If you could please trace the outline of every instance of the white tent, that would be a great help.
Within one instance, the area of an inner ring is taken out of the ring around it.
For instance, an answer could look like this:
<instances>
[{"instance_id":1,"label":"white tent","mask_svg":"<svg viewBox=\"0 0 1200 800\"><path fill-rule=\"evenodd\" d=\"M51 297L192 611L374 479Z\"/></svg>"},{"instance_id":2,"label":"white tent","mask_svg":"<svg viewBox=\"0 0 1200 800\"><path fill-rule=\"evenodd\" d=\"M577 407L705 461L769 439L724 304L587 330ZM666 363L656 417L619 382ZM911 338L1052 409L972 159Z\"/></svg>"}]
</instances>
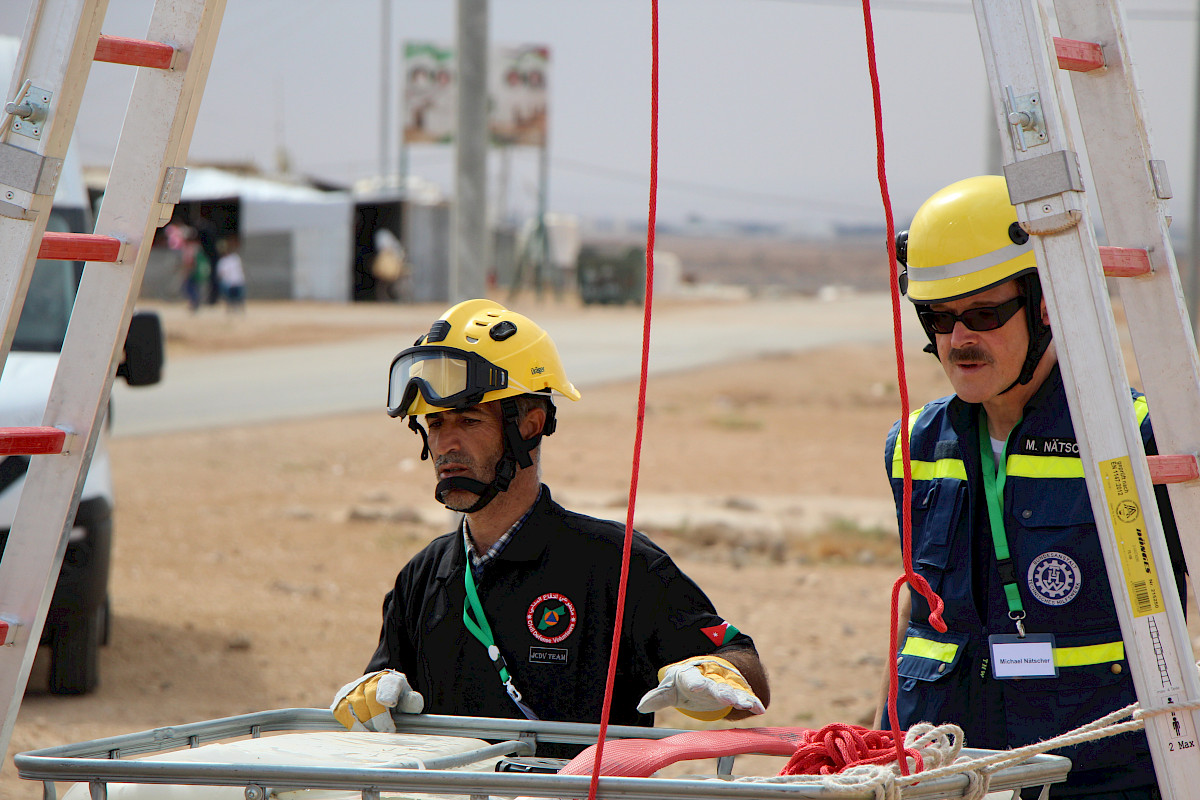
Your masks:
<instances>
[{"instance_id":1,"label":"white tent","mask_svg":"<svg viewBox=\"0 0 1200 800\"><path fill-rule=\"evenodd\" d=\"M238 225L246 271L249 296L336 301L348 301L351 296L353 217L354 203L349 193L324 191L257 177L245 176L214 168L198 167L188 169L182 192L181 204L238 200Z\"/></svg>"}]
</instances>

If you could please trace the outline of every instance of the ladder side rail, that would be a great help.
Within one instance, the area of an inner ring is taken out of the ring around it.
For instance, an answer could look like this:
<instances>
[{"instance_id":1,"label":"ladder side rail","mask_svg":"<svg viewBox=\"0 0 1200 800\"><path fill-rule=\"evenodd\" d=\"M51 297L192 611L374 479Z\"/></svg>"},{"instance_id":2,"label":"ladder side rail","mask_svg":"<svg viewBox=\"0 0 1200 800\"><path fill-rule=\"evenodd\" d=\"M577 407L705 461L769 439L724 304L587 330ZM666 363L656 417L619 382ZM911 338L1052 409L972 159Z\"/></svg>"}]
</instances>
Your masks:
<instances>
[{"instance_id":1,"label":"ladder side rail","mask_svg":"<svg viewBox=\"0 0 1200 800\"><path fill-rule=\"evenodd\" d=\"M1058 2L1056 6L1059 26L1074 39L1102 43L1107 67L1101 72L1072 74L1070 80L1077 102L1081 130L1093 162L1092 182L1110 245L1145 248L1154 272L1142 278L1116 280L1144 390L1148 399L1160 454L1200 454L1200 361L1167 224L1166 202L1170 194L1164 167L1153 168L1151 144L1125 31L1123 15L1115 3ZM1190 574L1200 576L1200 481L1167 486ZM1179 326L1163 324L1178 319Z\"/></svg>"},{"instance_id":2,"label":"ladder side rail","mask_svg":"<svg viewBox=\"0 0 1200 800\"><path fill-rule=\"evenodd\" d=\"M189 72L200 76L200 80L186 87L186 114L181 122L172 149L168 151L164 164L175 173L164 176L162 215L157 223L160 228L170 222L174 206L184 182L186 157L200 108L202 95L215 48L226 0L220 0L219 7L213 9L214 21L198 31L196 40L186 55L189 63L185 66ZM170 31L152 20L147 36L151 41L167 41L170 37ZM173 199L166 201L167 196L173 194ZM185 65L178 64L176 68L183 69Z\"/></svg>"},{"instance_id":3,"label":"ladder side rail","mask_svg":"<svg viewBox=\"0 0 1200 800\"><path fill-rule=\"evenodd\" d=\"M164 158L185 152L189 103L198 103L207 74L210 53L199 53L185 69L168 72L142 69L138 71L96 227L98 232L121 239L127 246L124 263L87 262L43 423L77 433L77 447L65 456L44 456L32 465L9 538L9 547L17 547L22 557L0 561L0 615L22 621L15 646L0 648L0 693L8 698L0 734L0 757L7 749L64 551L67 531L65 509L77 502L115 374L117 360L140 287L154 234L164 213L159 201L166 168ZM174 32L175 44L189 52L198 44L211 51L216 37L201 34L219 25L226 0L157 0L150 27Z\"/></svg>"},{"instance_id":4,"label":"ladder side rail","mask_svg":"<svg viewBox=\"0 0 1200 800\"><path fill-rule=\"evenodd\" d=\"M68 148L108 0L39 0L30 12L9 91L0 106L4 127L0 135L0 370L6 362L35 263L37 250L48 220L59 173ZM29 100L46 116L35 124L18 117L9 117L3 107L6 102ZM28 133L36 132L36 137L12 130L15 120ZM39 89L50 94L50 102L42 104Z\"/></svg>"},{"instance_id":5,"label":"ladder side rail","mask_svg":"<svg viewBox=\"0 0 1200 800\"><path fill-rule=\"evenodd\" d=\"M1170 560L1128 388L1126 374L1070 132L1063 114L1053 46L1040 0L973 0L991 91L1005 155L1005 171L1020 221L1032 232L1041 279L1099 537L1137 696L1145 708L1200 699L1200 689L1179 599L1170 570ZM1200 781L1200 760L1194 756L1200 713L1153 715L1146 720L1146 730L1163 798L1183 800ZM1136 538L1145 539L1156 570L1150 605L1135 601L1134 575L1126 540L1134 533L1123 518L1118 528L1113 503L1128 502L1141 514ZM1041 119L1041 129L1026 130L1020 112ZM1193 749L1180 751L1175 740L1191 740ZM1155 652L1164 654L1161 669Z\"/></svg>"}]
</instances>

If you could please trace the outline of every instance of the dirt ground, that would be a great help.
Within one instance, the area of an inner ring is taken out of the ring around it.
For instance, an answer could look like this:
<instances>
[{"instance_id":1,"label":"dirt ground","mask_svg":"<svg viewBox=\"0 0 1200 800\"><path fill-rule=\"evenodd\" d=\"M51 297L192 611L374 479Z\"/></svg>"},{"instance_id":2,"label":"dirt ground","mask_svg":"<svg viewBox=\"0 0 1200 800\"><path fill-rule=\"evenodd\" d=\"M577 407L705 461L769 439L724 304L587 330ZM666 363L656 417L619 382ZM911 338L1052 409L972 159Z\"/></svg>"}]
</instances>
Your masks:
<instances>
[{"instance_id":1,"label":"dirt ground","mask_svg":"<svg viewBox=\"0 0 1200 800\"><path fill-rule=\"evenodd\" d=\"M432 469L418 460L418 438L383 412L161 436L116 438L110 443L117 495L111 642L102 652L102 686L86 697L48 695L44 664L36 664L0 779L0 797L40 798L41 786L17 780L10 754L39 747L272 708L327 705L336 687L360 673L376 642L381 598L410 554L451 525L450 515L431 499ZM710 594L723 616L754 637L773 681L773 701L767 715L748 724L818 727L829 722L869 723L884 662L890 586L901 573L882 462L882 439L900 409L892 348L849 346L656 378L649 386L638 494L639 521ZM623 521L635 434L637 383L631 382L588 391L580 404L561 403L559 431L544 444L544 479L563 504ZM252 302L244 319L208 309L195 317L166 313L170 360L219 349L379 332L377 326L322 322L319 305L297 315ZM948 391L936 361L916 351L907 354L909 389L914 405ZM684 717L667 713L659 724L685 727Z\"/></svg>"}]
</instances>

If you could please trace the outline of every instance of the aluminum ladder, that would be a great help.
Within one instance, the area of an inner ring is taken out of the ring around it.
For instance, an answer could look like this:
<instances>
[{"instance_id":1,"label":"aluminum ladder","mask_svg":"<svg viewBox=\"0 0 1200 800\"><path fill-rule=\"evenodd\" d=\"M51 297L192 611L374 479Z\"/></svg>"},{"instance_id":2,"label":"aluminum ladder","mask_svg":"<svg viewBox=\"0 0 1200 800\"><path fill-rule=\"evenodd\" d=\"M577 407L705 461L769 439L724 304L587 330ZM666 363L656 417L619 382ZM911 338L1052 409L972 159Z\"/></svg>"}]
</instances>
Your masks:
<instances>
[{"instance_id":1,"label":"aluminum ladder","mask_svg":"<svg viewBox=\"0 0 1200 800\"><path fill-rule=\"evenodd\" d=\"M1032 236L1084 470L1138 699L1144 711L1200 701L1200 686L1152 485L1166 482L1191 575L1200 575L1200 483L1196 454L1200 452L1200 364L1169 236L1165 201L1171 196L1164 163L1154 160L1126 40L1124 13L1116 0L973 0L1003 151L1009 192L1020 222ZM1156 713L1145 722L1162 797L1178 800L1193 796L1200 783L1196 710ZM1146 458L1135 418L1105 276L1118 284L1161 456ZM1093 213L1101 218L1109 246L1097 246ZM1093 184L1085 187L1079 155L1087 153ZM1067 112L1072 99L1077 110L1077 127Z\"/></svg>"},{"instance_id":2,"label":"aluminum ladder","mask_svg":"<svg viewBox=\"0 0 1200 800\"><path fill-rule=\"evenodd\" d=\"M0 429L0 455L25 454L33 457L0 568L0 648L0 696L7 698L0 735L0 759L5 756L59 572L67 541L156 229L169 220L183 184L185 159L226 0L156 0L145 41L105 36L100 33L108 0L39 0L30 11L0 130L0 362L6 361L37 257L87 261L41 427ZM54 191L92 64L96 59L138 68L94 234L46 234Z\"/></svg>"}]
</instances>

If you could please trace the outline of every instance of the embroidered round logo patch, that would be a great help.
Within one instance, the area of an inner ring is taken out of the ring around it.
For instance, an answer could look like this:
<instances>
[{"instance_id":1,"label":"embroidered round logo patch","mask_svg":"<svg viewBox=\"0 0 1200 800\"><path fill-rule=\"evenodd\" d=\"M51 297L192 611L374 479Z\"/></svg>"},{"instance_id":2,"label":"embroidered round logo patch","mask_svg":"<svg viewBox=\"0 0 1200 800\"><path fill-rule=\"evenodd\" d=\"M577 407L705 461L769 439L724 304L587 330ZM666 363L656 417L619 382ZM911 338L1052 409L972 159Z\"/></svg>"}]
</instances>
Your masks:
<instances>
[{"instance_id":1,"label":"embroidered round logo patch","mask_svg":"<svg viewBox=\"0 0 1200 800\"><path fill-rule=\"evenodd\" d=\"M544 643L551 644L562 642L573 632L577 620L575 607L567 597L558 593L546 593L534 600L527 611L526 618L529 631L535 638Z\"/></svg>"},{"instance_id":2,"label":"embroidered round logo patch","mask_svg":"<svg viewBox=\"0 0 1200 800\"><path fill-rule=\"evenodd\" d=\"M1027 584L1034 597L1043 604L1055 606L1065 605L1075 598L1079 591L1082 581L1081 572L1076 562L1065 554L1053 551L1042 554L1033 560L1028 570Z\"/></svg>"}]
</instances>

